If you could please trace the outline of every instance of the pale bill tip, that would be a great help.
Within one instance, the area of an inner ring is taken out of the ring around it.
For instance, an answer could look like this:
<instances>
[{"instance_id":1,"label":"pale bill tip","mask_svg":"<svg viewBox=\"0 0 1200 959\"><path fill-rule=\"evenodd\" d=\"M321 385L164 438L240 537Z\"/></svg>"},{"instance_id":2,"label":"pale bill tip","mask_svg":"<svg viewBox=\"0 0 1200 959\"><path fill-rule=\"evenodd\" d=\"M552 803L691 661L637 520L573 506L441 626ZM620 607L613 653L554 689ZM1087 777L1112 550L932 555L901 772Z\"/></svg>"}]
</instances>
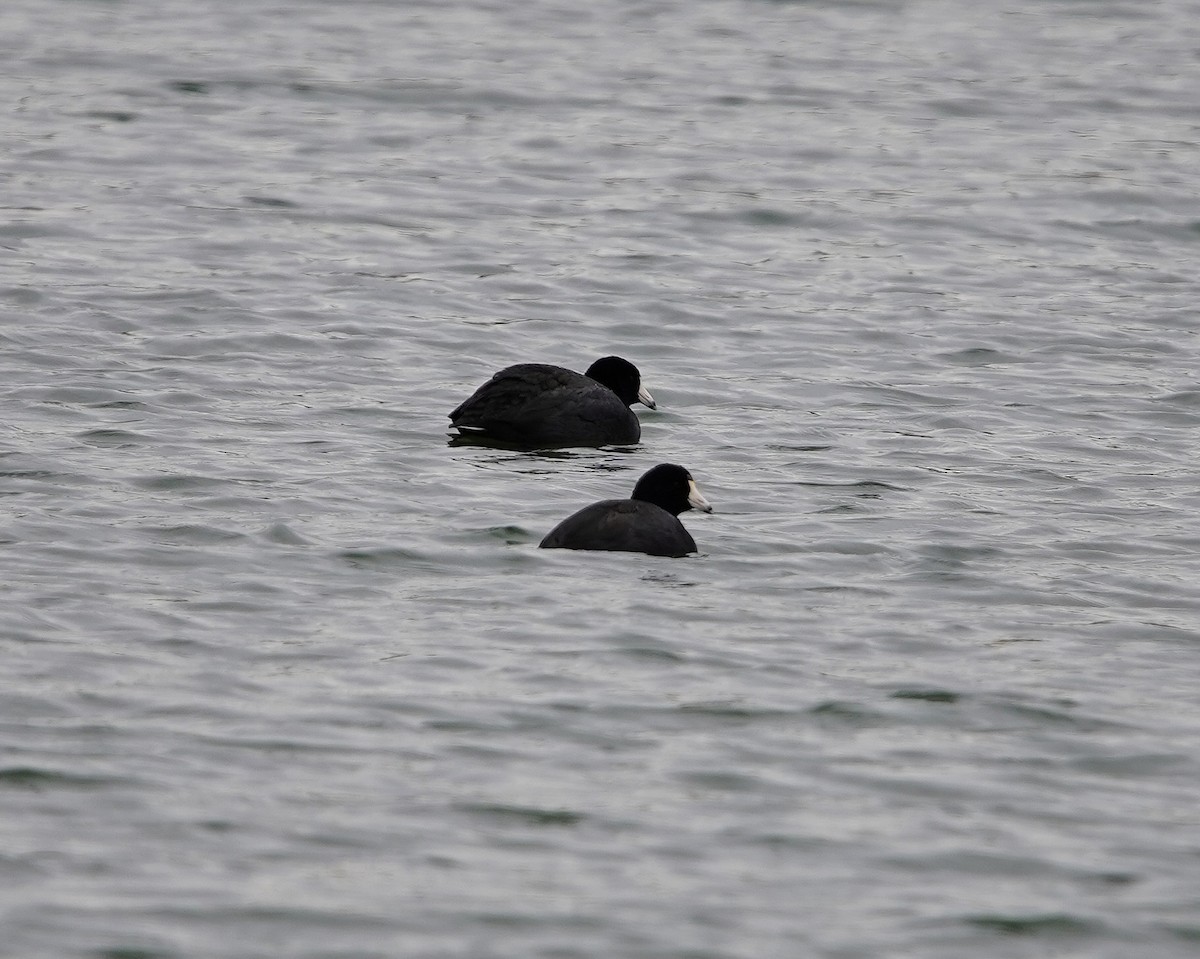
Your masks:
<instances>
[{"instance_id":1,"label":"pale bill tip","mask_svg":"<svg viewBox=\"0 0 1200 959\"><path fill-rule=\"evenodd\" d=\"M652 396L645 387L639 387L638 396L638 401L651 409L656 409L656 404Z\"/></svg>"},{"instance_id":2,"label":"pale bill tip","mask_svg":"<svg viewBox=\"0 0 1200 959\"><path fill-rule=\"evenodd\" d=\"M689 490L688 503L695 509L705 512L711 513L713 509L711 505L699 490L694 480L689 480Z\"/></svg>"}]
</instances>

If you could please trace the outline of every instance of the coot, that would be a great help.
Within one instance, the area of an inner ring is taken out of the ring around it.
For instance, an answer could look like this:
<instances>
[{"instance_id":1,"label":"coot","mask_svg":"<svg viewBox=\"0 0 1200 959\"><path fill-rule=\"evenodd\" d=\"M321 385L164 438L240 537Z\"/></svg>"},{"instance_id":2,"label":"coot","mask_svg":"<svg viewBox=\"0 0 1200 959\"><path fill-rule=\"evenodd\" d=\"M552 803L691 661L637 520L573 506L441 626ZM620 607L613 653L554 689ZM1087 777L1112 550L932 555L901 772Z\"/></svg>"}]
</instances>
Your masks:
<instances>
[{"instance_id":1,"label":"coot","mask_svg":"<svg viewBox=\"0 0 1200 959\"><path fill-rule=\"evenodd\" d=\"M699 491L690 473L680 465L660 464L643 475L634 488L631 498L604 500L585 507L560 523L538 544L543 548L557 548L640 552L652 555L679 557L697 551L696 543L677 517L680 513L694 508L711 513L712 507Z\"/></svg>"},{"instance_id":2,"label":"coot","mask_svg":"<svg viewBox=\"0 0 1200 959\"><path fill-rule=\"evenodd\" d=\"M595 361L584 374L548 364L518 364L499 371L450 414L451 425L463 436L534 448L543 448L637 443L640 438L640 421L628 407L639 401L652 409L657 407L650 393L642 387L638 368L625 359L611 355Z\"/></svg>"}]
</instances>

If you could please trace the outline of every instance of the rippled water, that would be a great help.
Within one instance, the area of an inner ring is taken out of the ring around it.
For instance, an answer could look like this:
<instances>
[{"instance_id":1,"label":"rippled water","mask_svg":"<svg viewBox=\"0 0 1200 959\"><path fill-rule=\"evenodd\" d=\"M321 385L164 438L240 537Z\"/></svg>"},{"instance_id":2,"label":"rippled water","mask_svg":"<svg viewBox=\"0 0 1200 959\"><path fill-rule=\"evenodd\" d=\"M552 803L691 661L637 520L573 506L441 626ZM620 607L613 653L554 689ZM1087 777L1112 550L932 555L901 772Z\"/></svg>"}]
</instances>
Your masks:
<instances>
[{"instance_id":1,"label":"rippled water","mask_svg":"<svg viewBox=\"0 0 1200 959\"><path fill-rule=\"evenodd\" d=\"M0 155L0 375L4 692L0 700L0 954L17 957L673 957L1184 957L1200 947L1198 512L1200 173L1200 3L1031 0L993 7L944 1L461 3L9 0L0 13L0 90L9 108ZM525 359L582 367L609 351L633 358L659 402L636 448L531 454L447 445L446 413L496 368ZM627 494L640 472L663 460L687 465L718 511L683 516L702 553L686 560L536 550L544 531L588 501Z\"/></svg>"}]
</instances>

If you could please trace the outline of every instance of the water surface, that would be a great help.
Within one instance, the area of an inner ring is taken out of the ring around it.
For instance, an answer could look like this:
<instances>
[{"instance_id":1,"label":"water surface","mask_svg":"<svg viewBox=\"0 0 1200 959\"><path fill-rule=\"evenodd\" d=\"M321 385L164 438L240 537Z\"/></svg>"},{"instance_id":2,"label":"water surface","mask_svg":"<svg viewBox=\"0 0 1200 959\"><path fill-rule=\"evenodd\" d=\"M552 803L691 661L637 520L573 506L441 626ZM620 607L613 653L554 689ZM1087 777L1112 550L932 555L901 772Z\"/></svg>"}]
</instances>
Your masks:
<instances>
[{"instance_id":1,"label":"water surface","mask_svg":"<svg viewBox=\"0 0 1200 959\"><path fill-rule=\"evenodd\" d=\"M1200 8L1195 2L1021 2L987 9L939 0L902 2L392 3L8 2L0 16L0 87L10 108L0 159L0 379L4 686L0 773L1 954L17 957L672 957L1193 957L1200 935L1198 712L1197 257L1200 252L1200 138L1195 109ZM635 360L658 401L637 448L530 453L448 445L446 413L498 367L529 359L581 368L612 351ZM587 501L627 494L639 474L665 460L687 465L718 511L683 516L701 551L686 560L536 550L543 533Z\"/></svg>"}]
</instances>

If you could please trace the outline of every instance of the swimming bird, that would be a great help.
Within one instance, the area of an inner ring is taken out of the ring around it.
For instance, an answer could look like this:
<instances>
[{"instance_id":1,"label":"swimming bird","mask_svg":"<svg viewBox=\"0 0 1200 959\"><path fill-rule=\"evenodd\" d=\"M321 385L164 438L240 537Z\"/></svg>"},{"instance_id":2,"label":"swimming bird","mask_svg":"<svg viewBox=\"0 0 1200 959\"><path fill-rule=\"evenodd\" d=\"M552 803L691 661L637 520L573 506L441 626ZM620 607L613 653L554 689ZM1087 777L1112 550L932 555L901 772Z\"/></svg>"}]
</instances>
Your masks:
<instances>
[{"instance_id":1,"label":"swimming bird","mask_svg":"<svg viewBox=\"0 0 1200 959\"><path fill-rule=\"evenodd\" d=\"M624 358L609 356L597 360L582 374L554 365L526 363L503 368L449 414L452 426L462 435L532 448L544 448L638 443L641 431L639 418L628 408L637 401L656 410L654 398L641 384L639 369Z\"/></svg>"},{"instance_id":2,"label":"swimming bird","mask_svg":"<svg viewBox=\"0 0 1200 959\"><path fill-rule=\"evenodd\" d=\"M606 499L586 507L559 523L539 544L541 548L557 548L640 552L652 555L677 557L698 551L695 542L678 518L678 514L693 508L710 513L713 508L700 492L691 474L680 465L659 464L639 478L630 499Z\"/></svg>"}]
</instances>

